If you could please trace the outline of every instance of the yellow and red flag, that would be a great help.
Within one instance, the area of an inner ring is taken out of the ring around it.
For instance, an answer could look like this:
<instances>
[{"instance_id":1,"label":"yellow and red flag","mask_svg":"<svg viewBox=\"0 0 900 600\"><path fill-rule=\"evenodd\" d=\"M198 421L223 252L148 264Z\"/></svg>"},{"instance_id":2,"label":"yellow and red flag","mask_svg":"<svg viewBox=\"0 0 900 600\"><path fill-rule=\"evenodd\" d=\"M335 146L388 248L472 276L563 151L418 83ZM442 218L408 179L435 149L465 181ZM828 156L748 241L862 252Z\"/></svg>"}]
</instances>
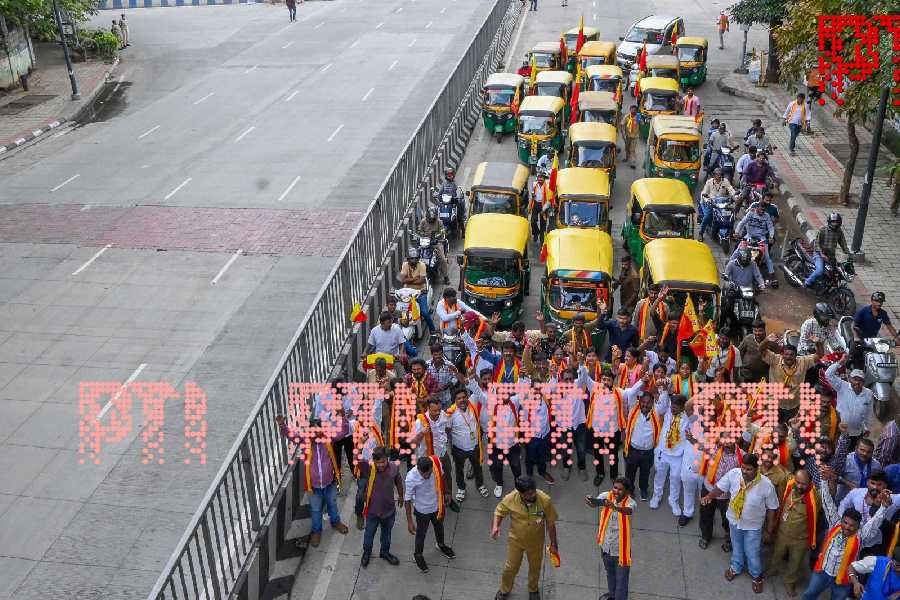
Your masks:
<instances>
[{"instance_id":1,"label":"yellow and red flag","mask_svg":"<svg viewBox=\"0 0 900 600\"><path fill-rule=\"evenodd\" d=\"M678 39L678 28L677 23L676 25L673 29L672 34L671 43L673 47L673 55L677 51L675 47Z\"/></svg>"},{"instance_id":2,"label":"yellow and red flag","mask_svg":"<svg viewBox=\"0 0 900 600\"><path fill-rule=\"evenodd\" d=\"M558 153L554 153L554 157L550 174L549 178L548 187L550 191L551 201L556 198L557 188L556 190L559 166Z\"/></svg>"},{"instance_id":3,"label":"yellow and red flag","mask_svg":"<svg viewBox=\"0 0 900 600\"><path fill-rule=\"evenodd\" d=\"M568 50L566 45L565 40L564 34L561 33L560 42L560 53L562 58L561 63L562 65L566 65L568 61Z\"/></svg>"},{"instance_id":4,"label":"yellow and red flag","mask_svg":"<svg viewBox=\"0 0 900 600\"><path fill-rule=\"evenodd\" d=\"M531 69L529 79L529 85L530 93L533 93L536 79L537 72L536 59L532 53L531 60Z\"/></svg>"},{"instance_id":5,"label":"yellow and red flag","mask_svg":"<svg viewBox=\"0 0 900 600\"><path fill-rule=\"evenodd\" d=\"M351 321L355 323L364 323L368 321L368 317L362 309L361 304L357 302L355 303L350 316Z\"/></svg>"},{"instance_id":6,"label":"yellow and red flag","mask_svg":"<svg viewBox=\"0 0 900 600\"><path fill-rule=\"evenodd\" d=\"M520 105L520 87L517 87L515 93L514 97L511 104L511 110L512 114L518 116Z\"/></svg>"},{"instance_id":7,"label":"yellow and red flag","mask_svg":"<svg viewBox=\"0 0 900 600\"><path fill-rule=\"evenodd\" d=\"M692 340L700 329L699 320L689 293L680 319L676 339L677 343L676 350L676 362L680 360L680 354L683 340Z\"/></svg>"},{"instance_id":8,"label":"yellow and red flag","mask_svg":"<svg viewBox=\"0 0 900 600\"><path fill-rule=\"evenodd\" d=\"M544 263L545 263L547 258L548 252L547 244L545 240L542 246L541 251L539 257L539 262Z\"/></svg>"},{"instance_id":9,"label":"yellow and red flag","mask_svg":"<svg viewBox=\"0 0 900 600\"><path fill-rule=\"evenodd\" d=\"M647 65L647 51L646 42L645 42L640 53L638 61L639 69L641 71L646 71Z\"/></svg>"},{"instance_id":10,"label":"yellow and red flag","mask_svg":"<svg viewBox=\"0 0 900 600\"><path fill-rule=\"evenodd\" d=\"M585 41L584 30L584 19L583 14L580 19L579 30L575 50L576 55L580 52L583 46Z\"/></svg>"},{"instance_id":11,"label":"yellow and red flag","mask_svg":"<svg viewBox=\"0 0 900 600\"><path fill-rule=\"evenodd\" d=\"M560 555L559 555L558 551L554 551L549 544L547 547L547 552L550 558L551 562L555 568L559 568L561 563Z\"/></svg>"},{"instance_id":12,"label":"yellow and red flag","mask_svg":"<svg viewBox=\"0 0 900 600\"><path fill-rule=\"evenodd\" d=\"M580 85L578 85L577 80L573 90L570 106L570 125L577 122L578 114L578 103L580 91ZM580 67L578 71L580 74Z\"/></svg>"}]
</instances>

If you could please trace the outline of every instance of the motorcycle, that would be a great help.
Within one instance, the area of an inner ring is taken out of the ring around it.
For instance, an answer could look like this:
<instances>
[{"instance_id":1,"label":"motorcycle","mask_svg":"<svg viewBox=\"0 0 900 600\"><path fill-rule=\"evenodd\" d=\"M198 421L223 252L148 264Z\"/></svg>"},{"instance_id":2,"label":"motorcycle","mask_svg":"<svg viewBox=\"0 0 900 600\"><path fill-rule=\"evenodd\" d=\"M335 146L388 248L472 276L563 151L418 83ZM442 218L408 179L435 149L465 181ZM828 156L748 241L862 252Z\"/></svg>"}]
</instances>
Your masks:
<instances>
[{"instance_id":1,"label":"motorcycle","mask_svg":"<svg viewBox=\"0 0 900 600\"><path fill-rule=\"evenodd\" d=\"M863 365L862 369L865 375L864 386L870 389L875 396L874 412L877 418L884 421L887 417L893 383L897 375L898 365L897 359L892 349L896 345L894 340L890 338L865 338L863 342ZM839 319L836 334L846 352L854 345L853 329L853 316L844 316Z\"/></svg>"},{"instance_id":2,"label":"motorcycle","mask_svg":"<svg viewBox=\"0 0 900 600\"><path fill-rule=\"evenodd\" d=\"M826 260L824 274L813 285L812 289L815 295L827 302L835 313L843 315L856 313L856 302L854 293L849 289L849 283L855 278L855 270L852 262L848 260L839 264L832 264ZM803 287L805 279L814 271L815 267L812 248L807 241L801 238L794 238L789 244L782 257L782 269L788 282L794 287Z\"/></svg>"},{"instance_id":3,"label":"motorcycle","mask_svg":"<svg viewBox=\"0 0 900 600\"><path fill-rule=\"evenodd\" d=\"M392 295L397 299L397 311L400 315L399 323L406 339L410 342L414 344L425 334L425 327L417 301L420 294L425 294L426 300L429 296L430 292L430 287L426 281L426 287L422 290L418 290L411 288L402 288L392 291Z\"/></svg>"},{"instance_id":4,"label":"motorcycle","mask_svg":"<svg viewBox=\"0 0 900 600\"><path fill-rule=\"evenodd\" d=\"M453 194L447 189L442 187L441 189L436 188L432 188L433 195L438 206L439 218L448 236L454 239L460 235L460 226L459 211L460 201L458 197Z\"/></svg>"},{"instance_id":5,"label":"motorcycle","mask_svg":"<svg viewBox=\"0 0 900 600\"><path fill-rule=\"evenodd\" d=\"M733 149L724 145L719 151L717 163L712 166L712 170L719 168L722 172L723 178L731 184L733 180L735 171L735 162L733 154L732 156Z\"/></svg>"},{"instance_id":6,"label":"motorcycle","mask_svg":"<svg viewBox=\"0 0 900 600\"><path fill-rule=\"evenodd\" d=\"M772 278L768 283L773 288L778 288L778 283L774 272L769 274L767 266L763 259L763 255L767 248L771 249L772 243L753 236L748 236L740 241L740 245L745 246L750 252L751 256L751 260L755 262L761 273L769 275Z\"/></svg>"},{"instance_id":7,"label":"motorcycle","mask_svg":"<svg viewBox=\"0 0 900 600\"><path fill-rule=\"evenodd\" d=\"M731 256L732 234L735 222L734 203L730 197L726 196L722 196L709 201L713 214L713 230L717 240L726 256Z\"/></svg>"},{"instance_id":8,"label":"motorcycle","mask_svg":"<svg viewBox=\"0 0 900 600\"><path fill-rule=\"evenodd\" d=\"M723 312L722 325L727 329L735 333L739 332L741 338L752 332L752 324L760 318L760 309L756 298L758 292L752 287L738 286L729 283L723 293L727 295L731 309L727 313ZM727 282L728 278L723 273L723 280Z\"/></svg>"},{"instance_id":9,"label":"motorcycle","mask_svg":"<svg viewBox=\"0 0 900 600\"><path fill-rule=\"evenodd\" d=\"M438 243L443 243L444 247L445 257L449 251L449 243L446 239L442 240L436 240L429 236L420 236L413 233L412 240L413 244L419 248L420 252L420 260L426 265L427 277L429 284L437 280L439 275L438 258L435 248Z\"/></svg>"},{"instance_id":10,"label":"motorcycle","mask_svg":"<svg viewBox=\"0 0 900 600\"><path fill-rule=\"evenodd\" d=\"M466 350L461 337L457 334L449 334L440 332L431 335L430 343L440 343L442 347L444 359L448 362L465 372L465 364Z\"/></svg>"}]
</instances>

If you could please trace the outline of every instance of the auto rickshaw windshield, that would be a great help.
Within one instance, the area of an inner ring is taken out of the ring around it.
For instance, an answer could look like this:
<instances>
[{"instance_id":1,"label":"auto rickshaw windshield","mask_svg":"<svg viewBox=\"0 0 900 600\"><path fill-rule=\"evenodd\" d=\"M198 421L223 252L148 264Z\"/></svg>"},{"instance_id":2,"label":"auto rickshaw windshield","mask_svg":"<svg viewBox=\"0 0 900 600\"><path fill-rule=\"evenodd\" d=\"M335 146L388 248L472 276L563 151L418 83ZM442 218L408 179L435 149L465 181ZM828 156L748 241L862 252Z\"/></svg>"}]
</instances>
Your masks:
<instances>
[{"instance_id":1,"label":"auto rickshaw windshield","mask_svg":"<svg viewBox=\"0 0 900 600\"><path fill-rule=\"evenodd\" d=\"M597 304L597 292L596 287L572 284L564 281L556 281L549 289L549 299L552 306L558 310L567 310L592 311L596 310Z\"/></svg>"},{"instance_id":2,"label":"auto rickshaw windshield","mask_svg":"<svg viewBox=\"0 0 900 600\"><path fill-rule=\"evenodd\" d=\"M590 91L604 91L614 93L617 91L620 83L618 79L610 78L608 79L592 78L590 84Z\"/></svg>"},{"instance_id":3,"label":"auto rickshaw windshield","mask_svg":"<svg viewBox=\"0 0 900 600\"><path fill-rule=\"evenodd\" d=\"M562 85L557 83L540 83L536 84L537 92L536 96L542 96L563 97Z\"/></svg>"},{"instance_id":4,"label":"auto rickshaw windshield","mask_svg":"<svg viewBox=\"0 0 900 600\"><path fill-rule=\"evenodd\" d=\"M590 66L607 64L606 58L601 56L584 56L581 60L582 65L582 69L585 70Z\"/></svg>"},{"instance_id":5,"label":"auto rickshaw windshield","mask_svg":"<svg viewBox=\"0 0 900 600\"><path fill-rule=\"evenodd\" d=\"M700 159L698 142L692 143L687 141L683 141L666 139L660 139L657 148L657 155L661 160L673 163L695 163Z\"/></svg>"},{"instance_id":6,"label":"auto rickshaw windshield","mask_svg":"<svg viewBox=\"0 0 900 600\"><path fill-rule=\"evenodd\" d=\"M639 28L635 27L629 31L624 41L632 43L662 44L664 36L663 32L656 30Z\"/></svg>"},{"instance_id":7,"label":"auto rickshaw windshield","mask_svg":"<svg viewBox=\"0 0 900 600\"><path fill-rule=\"evenodd\" d=\"M575 146L577 156L576 159L576 166L580 167L595 168L612 168L613 164L613 160L612 144L593 144L589 146L581 145Z\"/></svg>"},{"instance_id":8,"label":"auto rickshaw windshield","mask_svg":"<svg viewBox=\"0 0 900 600\"><path fill-rule=\"evenodd\" d=\"M511 105L515 92L513 89L501 89L495 88L493 89L487 89L486 92L485 104L492 106L507 106Z\"/></svg>"},{"instance_id":9,"label":"auto rickshaw windshield","mask_svg":"<svg viewBox=\"0 0 900 600\"><path fill-rule=\"evenodd\" d=\"M695 307L698 311L702 300L705 304L705 312L697 315L702 324L715 317L716 296L710 292L691 291L690 296ZM674 304L679 307L683 307L686 303L687 296L688 292L681 290L670 290L670 294L674 297Z\"/></svg>"},{"instance_id":10,"label":"auto rickshaw windshield","mask_svg":"<svg viewBox=\"0 0 900 600\"><path fill-rule=\"evenodd\" d=\"M508 194L485 191L474 191L473 197L472 214L490 213L515 214L516 212L514 197Z\"/></svg>"},{"instance_id":11,"label":"auto rickshaw windshield","mask_svg":"<svg viewBox=\"0 0 900 600\"><path fill-rule=\"evenodd\" d=\"M519 259L512 257L485 256L476 254L468 257L467 266L465 273L466 280L469 284L496 287L510 287L519 283Z\"/></svg>"},{"instance_id":12,"label":"auto rickshaw windshield","mask_svg":"<svg viewBox=\"0 0 900 600\"><path fill-rule=\"evenodd\" d=\"M653 90L645 93L643 107L645 110L660 111L674 111L676 108L676 97L672 92L660 90Z\"/></svg>"},{"instance_id":13,"label":"auto rickshaw windshield","mask_svg":"<svg viewBox=\"0 0 900 600\"><path fill-rule=\"evenodd\" d=\"M534 57L535 65L539 68L551 68L554 66L553 63L554 55L547 53L538 53L536 52L531 55Z\"/></svg>"},{"instance_id":14,"label":"auto rickshaw windshield","mask_svg":"<svg viewBox=\"0 0 900 600\"><path fill-rule=\"evenodd\" d=\"M645 234L654 238L671 237L681 237L684 231L689 231L690 224L693 218L693 213L686 212L682 213L669 211L655 212L651 211L646 213L643 222L642 229Z\"/></svg>"},{"instance_id":15,"label":"auto rickshaw windshield","mask_svg":"<svg viewBox=\"0 0 900 600\"><path fill-rule=\"evenodd\" d=\"M524 134L542 134L546 135L551 133L552 129L551 116L519 115L519 131Z\"/></svg>"},{"instance_id":16,"label":"auto rickshaw windshield","mask_svg":"<svg viewBox=\"0 0 900 600\"><path fill-rule=\"evenodd\" d=\"M572 52L576 49L578 34L566 33L564 34L565 42L568 52Z\"/></svg>"},{"instance_id":17,"label":"auto rickshaw windshield","mask_svg":"<svg viewBox=\"0 0 900 600\"><path fill-rule=\"evenodd\" d=\"M595 201L587 201L571 200L563 203L563 212L562 217L565 224L570 226L585 227L596 227L605 221L605 210L602 204Z\"/></svg>"},{"instance_id":18,"label":"auto rickshaw windshield","mask_svg":"<svg viewBox=\"0 0 900 600\"><path fill-rule=\"evenodd\" d=\"M679 46L677 49L677 57L680 62L701 62L703 54L702 48L687 46Z\"/></svg>"},{"instance_id":19,"label":"auto rickshaw windshield","mask_svg":"<svg viewBox=\"0 0 900 600\"><path fill-rule=\"evenodd\" d=\"M589 110L581 112L581 120L584 122L590 122L605 123L615 125L614 118L615 114L611 111Z\"/></svg>"}]
</instances>

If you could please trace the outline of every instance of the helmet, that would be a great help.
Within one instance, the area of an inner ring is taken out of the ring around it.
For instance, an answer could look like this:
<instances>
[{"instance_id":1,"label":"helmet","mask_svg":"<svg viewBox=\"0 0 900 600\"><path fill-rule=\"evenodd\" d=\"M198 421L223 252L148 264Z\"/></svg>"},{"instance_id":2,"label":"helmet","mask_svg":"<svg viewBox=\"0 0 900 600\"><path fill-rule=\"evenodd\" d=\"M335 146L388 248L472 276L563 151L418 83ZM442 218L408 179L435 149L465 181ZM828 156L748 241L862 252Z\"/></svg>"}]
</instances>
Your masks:
<instances>
[{"instance_id":1,"label":"helmet","mask_svg":"<svg viewBox=\"0 0 900 600\"><path fill-rule=\"evenodd\" d=\"M410 247L408 250L407 254L407 258L410 260L418 260L420 257L419 251L418 249L414 247Z\"/></svg>"},{"instance_id":2,"label":"helmet","mask_svg":"<svg viewBox=\"0 0 900 600\"><path fill-rule=\"evenodd\" d=\"M883 304L885 301L886 297L884 293L880 291L877 291L873 293L871 297L871 301L875 301Z\"/></svg>"},{"instance_id":3,"label":"helmet","mask_svg":"<svg viewBox=\"0 0 900 600\"><path fill-rule=\"evenodd\" d=\"M428 220L430 221L434 221L438 216L438 211L436 207L429 207L426 214Z\"/></svg>"},{"instance_id":4,"label":"helmet","mask_svg":"<svg viewBox=\"0 0 900 600\"><path fill-rule=\"evenodd\" d=\"M746 266L750 263L751 257L750 251L746 248L740 248L737 253L737 260L742 266Z\"/></svg>"},{"instance_id":5,"label":"helmet","mask_svg":"<svg viewBox=\"0 0 900 600\"><path fill-rule=\"evenodd\" d=\"M453 181L455 178L455 172L453 168L446 168L445 171L445 176L447 180Z\"/></svg>"},{"instance_id":6,"label":"helmet","mask_svg":"<svg viewBox=\"0 0 900 600\"><path fill-rule=\"evenodd\" d=\"M823 327L827 325L829 321L835 318L835 315L829 304L822 302L815 304L813 315L819 325Z\"/></svg>"},{"instance_id":7,"label":"helmet","mask_svg":"<svg viewBox=\"0 0 900 600\"><path fill-rule=\"evenodd\" d=\"M840 213L836 212L833 212L828 215L827 220L827 224L829 228L835 230L841 227L842 223L842 217Z\"/></svg>"}]
</instances>

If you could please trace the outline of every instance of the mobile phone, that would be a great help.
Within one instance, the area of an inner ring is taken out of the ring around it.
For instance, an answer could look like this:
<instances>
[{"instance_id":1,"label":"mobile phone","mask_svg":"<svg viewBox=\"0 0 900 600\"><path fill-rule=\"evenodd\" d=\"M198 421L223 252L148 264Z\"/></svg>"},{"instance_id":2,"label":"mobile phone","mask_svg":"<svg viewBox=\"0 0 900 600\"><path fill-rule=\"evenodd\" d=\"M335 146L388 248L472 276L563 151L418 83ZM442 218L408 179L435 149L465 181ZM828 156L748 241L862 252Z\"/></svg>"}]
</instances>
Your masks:
<instances>
[{"instance_id":1,"label":"mobile phone","mask_svg":"<svg viewBox=\"0 0 900 600\"><path fill-rule=\"evenodd\" d=\"M599 498L588 496L586 496L587 501L594 507L599 507L603 505L603 503Z\"/></svg>"}]
</instances>

